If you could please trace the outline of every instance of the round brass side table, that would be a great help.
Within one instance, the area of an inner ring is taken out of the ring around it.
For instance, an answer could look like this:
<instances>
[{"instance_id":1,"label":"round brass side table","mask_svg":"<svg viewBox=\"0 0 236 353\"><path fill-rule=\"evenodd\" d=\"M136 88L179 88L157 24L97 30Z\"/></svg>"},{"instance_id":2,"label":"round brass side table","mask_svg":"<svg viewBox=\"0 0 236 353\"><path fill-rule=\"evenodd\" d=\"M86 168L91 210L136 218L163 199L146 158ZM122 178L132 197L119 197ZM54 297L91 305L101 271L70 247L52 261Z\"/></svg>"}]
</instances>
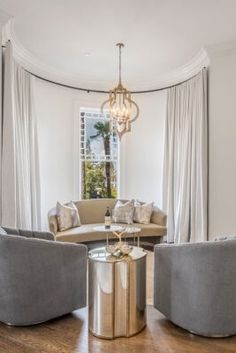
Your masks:
<instances>
[{"instance_id":1,"label":"round brass side table","mask_svg":"<svg viewBox=\"0 0 236 353\"><path fill-rule=\"evenodd\" d=\"M91 333L100 338L113 339L117 337L129 337L141 331L146 326L146 253L141 247L134 247L129 255L121 256L117 256L111 255L106 252L105 247L90 250L89 255L89 329Z\"/></svg>"}]
</instances>

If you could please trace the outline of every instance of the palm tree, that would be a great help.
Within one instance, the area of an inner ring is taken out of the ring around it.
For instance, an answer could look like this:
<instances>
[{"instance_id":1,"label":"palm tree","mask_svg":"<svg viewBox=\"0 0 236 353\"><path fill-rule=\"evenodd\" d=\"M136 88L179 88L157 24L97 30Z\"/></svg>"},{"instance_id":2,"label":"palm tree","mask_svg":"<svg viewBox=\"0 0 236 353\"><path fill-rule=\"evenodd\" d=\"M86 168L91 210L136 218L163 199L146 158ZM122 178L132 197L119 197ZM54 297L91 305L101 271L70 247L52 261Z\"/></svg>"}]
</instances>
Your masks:
<instances>
[{"instance_id":1,"label":"palm tree","mask_svg":"<svg viewBox=\"0 0 236 353\"><path fill-rule=\"evenodd\" d=\"M110 138L112 134L110 127L110 123L108 122L97 122L94 126L94 127L97 131L96 135L89 137L92 139L102 138L104 146L105 154L105 156L110 156ZM105 171L106 179L107 197L111 199L111 162L109 161L105 161Z\"/></svg>"}]
</instances>

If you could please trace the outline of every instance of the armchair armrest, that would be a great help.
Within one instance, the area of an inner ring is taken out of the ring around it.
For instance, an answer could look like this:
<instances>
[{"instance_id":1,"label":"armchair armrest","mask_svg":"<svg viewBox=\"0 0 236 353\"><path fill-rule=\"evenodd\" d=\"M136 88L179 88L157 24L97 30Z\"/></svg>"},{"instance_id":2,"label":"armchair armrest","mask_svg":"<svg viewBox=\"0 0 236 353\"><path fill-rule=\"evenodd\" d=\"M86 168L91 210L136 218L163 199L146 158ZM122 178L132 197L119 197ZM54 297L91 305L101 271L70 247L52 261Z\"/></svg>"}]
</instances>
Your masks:
<instances>
[{"instance_id":1,"label":"armchair armrest","mask_svg":"<svg viewBox=\"0 0 236 353\"><path fill-rule=\"evenodd\" d=\"M86 246L80 244L62 243L36 239L14 236L6 236L0 236L0 295L1 299L0 314L0 321L6 322L16 325L30 325L45 321L63 315L86 305L86 283L87 261L87 250Z\"/></svg>"},{"instance_id":2,"label":"armchair armrest","mask_svg":"<svg viewBox=\"0 0 236 353\"><path fill-rule=\"evenodd\" d=\"M165 227L167 222L167 215L160 209L156 206L154 206L153 211L151 217L151 223L156 223L154 224L160 225Z\"/></svg>"}]
</instances>

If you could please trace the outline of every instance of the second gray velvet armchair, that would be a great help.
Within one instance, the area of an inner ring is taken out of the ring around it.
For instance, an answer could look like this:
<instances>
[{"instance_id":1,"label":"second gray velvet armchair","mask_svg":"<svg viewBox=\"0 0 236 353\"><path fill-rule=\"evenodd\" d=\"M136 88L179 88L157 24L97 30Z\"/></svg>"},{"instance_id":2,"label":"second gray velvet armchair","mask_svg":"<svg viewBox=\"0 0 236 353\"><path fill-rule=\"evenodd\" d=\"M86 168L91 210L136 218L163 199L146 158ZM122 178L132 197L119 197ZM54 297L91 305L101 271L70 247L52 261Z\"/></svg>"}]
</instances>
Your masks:
<instances>
[{"instance_id":1,"label":"second gray velvet armchair","mask_svg":"<svg viewBox=\"0 0 236 353\"><path fill-rule=\"evenodd\" d=\"M51 233L14 230L5 228L9 235L0 235L0 321L9 324L19 326L31 325L46 321L66 314L76 309L86 306L86 284L87 262L87 248L83 245L67 243L56 243Z\"/></svg>"},{"instance_id":2,"label":"second gray velvet armchair","mask_svg":"<svg viewBox=\"0 0 236 353\"><path fill-rule=\"evenodd\" d=\"M190 244L183 244L159 245L155 246L154 301L154 306L169 319L181 327L196 334L213 337L222 337L236 334L236 240L229 240L227 241L209 242Z\"/></svg>"}]
</instances>

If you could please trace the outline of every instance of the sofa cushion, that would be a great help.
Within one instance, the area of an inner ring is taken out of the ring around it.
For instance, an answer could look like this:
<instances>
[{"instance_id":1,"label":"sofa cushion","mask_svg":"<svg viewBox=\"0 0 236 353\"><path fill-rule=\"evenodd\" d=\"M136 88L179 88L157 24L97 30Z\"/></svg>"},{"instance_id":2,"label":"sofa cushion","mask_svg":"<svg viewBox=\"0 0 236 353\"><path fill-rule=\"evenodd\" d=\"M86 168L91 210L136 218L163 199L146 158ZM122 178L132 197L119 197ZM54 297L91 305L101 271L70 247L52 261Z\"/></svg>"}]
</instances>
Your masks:
<instances>
[{"instance_id":1,"label":"sofa cushion","mask_svg":"<svg viewBox=\"0 0 236 353\"><path fill-rule=\"evenodd\" d=\"M58 202L57 203L57 217L59 229L61 231L63 231L71 228L80 226L80 219L77 207L71 202L66 205L63 205Z\"/></svg>"},{"instance_id":2,"label":"sofa cushion","mask_svg":"<svg viewBox=\"0 0 236 353\"><path fill-rule=\"evenodd\" d=\"M146 224L149 224L150 222L151 217L153 209L154 204L153 202L149 203L143 203L136 200L134 206L135 206L134 215L134 222Z\"/></svg>"},{"instance_id":3,"label":"sofa cushion","mask_svg":"<svg viewBox=\"0 0 236 353\"><path fill-rule=\"evenodd\" d=\"M116 223L120 223L131 224L133 223L134 209L134 202L133 200L126 202L122 202L121 200L117 200L117 201L113 210L113 221Z\"/></svg>"},{"instance_id":4,"label":"sofa cushion","mask_svg":"<svg viewBox=\"0 0 236 353\"><path fill-rule=\"evenodd\" d=\"M100 240L105 240L107 232L95 232L94 227L105 225L102 223L98 223L94 224L86 224L79 227L68 230L61 232L56 233L56 241L75 242L86 242ZM166 235L166 227L151 223L146 225L137 223L136 222L135 227L141 228L140 237L151 236L162 236ZM109 232L109 239L116 238L116 236ZM119 225L124 227L124 224L120 223ZM134 236L132 234L131 238Z\"/></svg>"},{"instance_id":5,"label":"sofa cushion","mask_svg":"<svg viewBox=\"0 0 236 353\"><path fill-rule=\"evenodd\" d=\"M104 217L108 206L110 209L114 208L115 202L116 204L116 199L89 199L87 200L73 201L76 206L79 212L81 223L82 225L96 223L100 223L104 222Z\"/></svg>"},{"instance_id":6,"label":"sofa cushion","mask_svg":"<svg viewBox=\"0 0 236 353\"><path fill-rule=\"evenodd\" d=\"M160 209L156 206L153 207L153 211L152 213L150 222L153 223L158 224L162 226L166 226L167 220L167 215Z\"/></svg>"}]
</instances>

